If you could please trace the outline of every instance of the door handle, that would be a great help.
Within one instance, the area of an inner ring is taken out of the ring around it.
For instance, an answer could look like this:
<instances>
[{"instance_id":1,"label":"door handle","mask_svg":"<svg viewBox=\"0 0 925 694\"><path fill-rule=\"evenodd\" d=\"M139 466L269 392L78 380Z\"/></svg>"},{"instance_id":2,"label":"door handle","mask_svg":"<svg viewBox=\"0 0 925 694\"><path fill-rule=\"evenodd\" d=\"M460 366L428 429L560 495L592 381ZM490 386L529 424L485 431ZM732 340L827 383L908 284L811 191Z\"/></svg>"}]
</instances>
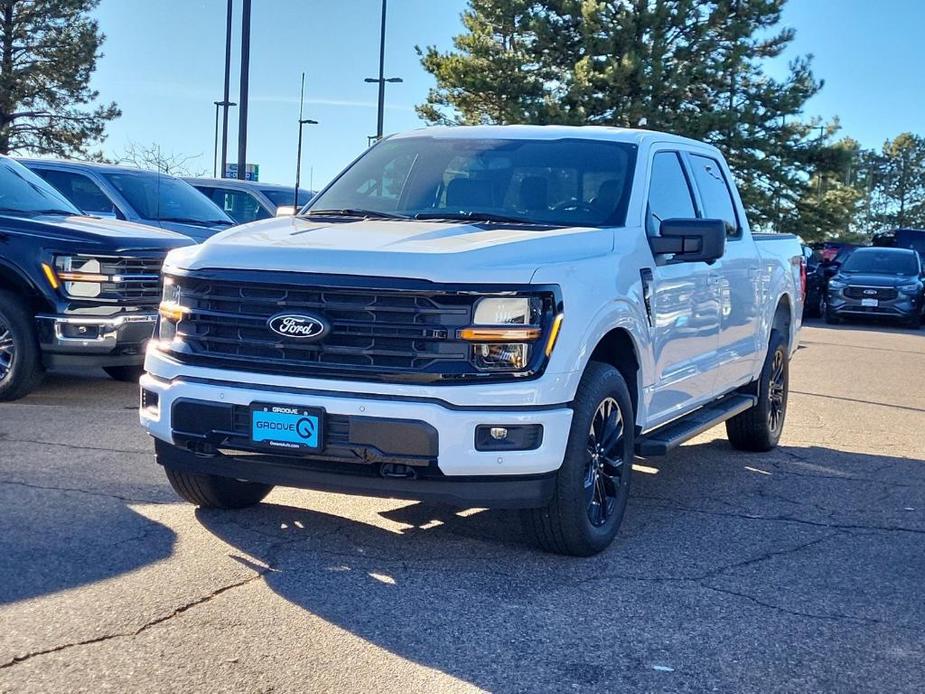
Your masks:
<instances>
[{"instance_id":1,"label":"door handle","mask_svg":"<svg viewBox=\"0 0 925 694\"><path fill-rule=\"evenodd\" d=\"M756 279L759 274L759 270L757 266L749 266L747 270L747 275L749 279Z\"/></svg>"}]
</instances>

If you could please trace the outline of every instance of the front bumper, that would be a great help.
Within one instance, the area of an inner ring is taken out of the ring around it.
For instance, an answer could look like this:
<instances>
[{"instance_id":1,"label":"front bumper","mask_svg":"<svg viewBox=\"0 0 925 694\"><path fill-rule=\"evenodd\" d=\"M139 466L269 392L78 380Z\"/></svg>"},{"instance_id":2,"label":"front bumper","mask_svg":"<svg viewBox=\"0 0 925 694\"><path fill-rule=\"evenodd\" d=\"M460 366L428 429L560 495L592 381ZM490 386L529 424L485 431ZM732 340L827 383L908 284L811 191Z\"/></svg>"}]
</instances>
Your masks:
<instances>
[{"instance_id":1,"label":"front bumper","mask_svg":"<svg viewBox=\"0 0 925 694\"><path fill-rule=\"evenodd\" d=\"M110 316L40 314L34 319L45 366L49 367L72 366L133 366L143 364L146 344L151 337L157 317L157 313L136 312Z\"/></svg>"},{"instance_id":2,"label":"front bumper","mask_svg":"<svg viewBox=\"0 0 925 694\"><path fill-rule=\"evenodd\" d=\"M844 296L841 291L830 291L828 298L828 306L830 311L839 316L872 317L903 319L910 319L921 313L922 307L916 297L900 293L895 299L877 300L877 306L864 305L863 300Z\"/></svg>"},{"instance_id":3,"label":"front bumper","mask_svg":"<svg viewBox=\"0 0 925 694\"><path fill-rule=\"evenodd\" d=\"M504 507L543 506L552 493L556 473L563 461L573 411L566 406L522 408L462 407L423 399L330 391L314 391L201 380L183 375L167 381L147 374L140 381L145 401L140 411L140 422L157 441L158 461L169 467L274 484L387 497L436 500L450 503ZM248 409L253 402L323 409L332 436L318 453L302 456L260 451L248 443ZM541 425L543 429L542 441L534 450L476 451L475 430L477 426ZM216 418L183 413L191 406L209 408Z\"/></svg>"}]
</instances>

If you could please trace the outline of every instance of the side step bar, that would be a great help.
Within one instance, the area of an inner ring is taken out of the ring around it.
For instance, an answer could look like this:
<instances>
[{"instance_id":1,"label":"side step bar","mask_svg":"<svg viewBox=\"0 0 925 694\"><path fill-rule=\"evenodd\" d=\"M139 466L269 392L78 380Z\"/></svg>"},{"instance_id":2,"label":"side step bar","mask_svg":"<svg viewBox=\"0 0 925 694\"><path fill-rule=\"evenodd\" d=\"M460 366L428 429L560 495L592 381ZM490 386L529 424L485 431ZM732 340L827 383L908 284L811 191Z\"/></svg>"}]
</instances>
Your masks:
<instances>
[{"instance_id":1,"label":"side step bar","mask_svg":"<svg viewBox=\"0 0 925 694\"><path fill-rule=\"evenodd\" d=\"M652 457L665 455L688 440L736 415L741 413L756 405L758 401L757 396L737 393L733 393L637 438L635 445L635 454L641 457Z\"/></svg>"}]
</instances>

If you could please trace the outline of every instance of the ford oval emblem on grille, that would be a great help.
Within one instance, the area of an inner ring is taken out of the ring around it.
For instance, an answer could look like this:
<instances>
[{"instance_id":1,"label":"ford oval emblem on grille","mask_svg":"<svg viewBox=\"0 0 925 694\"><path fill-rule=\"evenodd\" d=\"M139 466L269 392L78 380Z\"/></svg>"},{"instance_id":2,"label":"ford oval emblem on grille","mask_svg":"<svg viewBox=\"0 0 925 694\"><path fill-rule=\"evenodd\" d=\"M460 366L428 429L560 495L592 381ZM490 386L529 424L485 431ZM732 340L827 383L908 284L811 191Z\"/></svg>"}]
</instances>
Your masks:
<instances>
[{"instance_id":1,"label":"ford oval emblem on grille","mask_svg":"<svg viewBox=\"0 0 925 694\"><path fill-rule=\"evenodd\" d=\"M331 330L329 324L321 317L305 314L289 313L282 313L271 317L267 322L268 327L275 333L284 337L306 340L318 340Z\"/></svg>"},{"instance_id":2,"label":"ford oval emblem on grille","mask_svg":"<svg viewBox=\"0 0 925 694\"><path fill-rule=\"evenodd\" d=\"M878 293L877 290L871 289L867 289L862 292L866 295L875 295Z\"/></svg>"}]
</instances>

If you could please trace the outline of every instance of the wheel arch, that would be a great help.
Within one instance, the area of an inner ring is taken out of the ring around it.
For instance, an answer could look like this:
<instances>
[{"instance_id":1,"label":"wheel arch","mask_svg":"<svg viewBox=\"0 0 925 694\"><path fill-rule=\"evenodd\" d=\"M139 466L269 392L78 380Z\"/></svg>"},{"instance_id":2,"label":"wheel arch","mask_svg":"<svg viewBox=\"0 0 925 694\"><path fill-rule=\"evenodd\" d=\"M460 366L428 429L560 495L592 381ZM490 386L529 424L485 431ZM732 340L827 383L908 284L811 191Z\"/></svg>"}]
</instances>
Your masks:
<instances>
[{"instance_id":1,"label":"wheel arch","mask_svg":"<svg viewBox=\"0 0 925 694\"><path fill-rule=\"evenodd\" d=\"M641 400L640 394L642 385L641 366L638 348L629 330L624 327L615 327L600 337L590 355L588 362L595 361L611 365L620 372L627 384L637 425L640 420L639 404Z\"/></svg>"},{"instance_id":2,"label":"wheel arch","mask_svg":"<svg viewBox=\"0 0 925 694\"><path fill-rule=\"evenodd\" d=\"M790 296L787 292L783 293L778 301L771 323L771 330L777 330L783 335L788 346L788 350L792 350L793 332L793 312L792 301Z\"/></svg>"},{"instance_id":3,"label":"wheel arch","mask_svg":"<svg viewBox=\"0 0 925 694\"><path fill-rule=\"evenodd\" d=\"M0 290L7 291L21 297L27 301L31 310L35 312L51 309L51 305L31 280L18 269L0 259Z\"/></svg>"}]
</instances>

